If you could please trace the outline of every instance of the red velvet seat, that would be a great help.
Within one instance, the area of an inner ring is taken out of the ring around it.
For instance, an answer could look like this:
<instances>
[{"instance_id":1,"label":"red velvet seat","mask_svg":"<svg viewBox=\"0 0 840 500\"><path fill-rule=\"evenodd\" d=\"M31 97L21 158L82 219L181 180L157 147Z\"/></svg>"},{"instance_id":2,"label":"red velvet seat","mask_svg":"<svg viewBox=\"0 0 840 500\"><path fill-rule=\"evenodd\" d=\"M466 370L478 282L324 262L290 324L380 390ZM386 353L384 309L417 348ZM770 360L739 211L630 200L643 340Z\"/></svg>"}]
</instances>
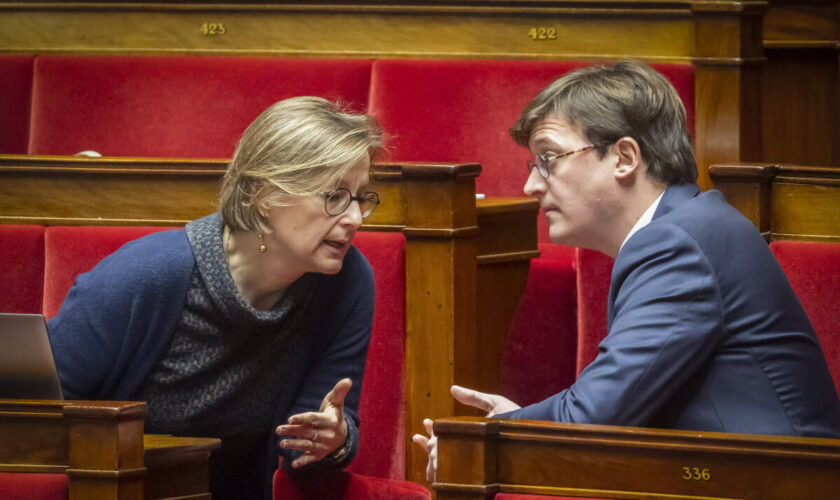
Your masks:
<instances>
[{"instance_id":1,"label":"red velvet seat","mask_svg":"<svg viewBox=\"0 0 840 500\"><path fill-rule=\"evenodd\" d=\"M5 500L67 500L69 496L69 481L67 476L63 474L29 473L16 473L0 472L0 499Z\"/></svg>"},{"instance_id":2,"label":"red velvet seat","mask_svg":"<svg viewBox=\"0 0 840 500\"><path fill-rule=\"evenodd\" d=\"M585 249L576 249L575 256L576 265L577 313L578 322L577 337L576 376L580 374L583 369L597 357L599 344L607 335L607 319L608 299L613 263L613 259L597 251Z\"/></svg>"},{"instance_id":3,"label":"red velvet seat","mask_svg":"<svg viewBox=\"0 0 840 500\"><path fill-rule=\"evenodd\" d=\"M33 65L34 56L26 55L0 55L0 154L26 154L29 136L30 113Z\"/></svg>"},{"instance_id":4,"label":"red velvet seat","mask_svg":"<svg viewBox=\"0 0 840 500\"><path fill-rule=\"evenodd\" d=\"M0 225L0 291L0 312L29 313L40 313L42 309L43 283L44 277L44 227L33 225Z\"/></svg>"},{"instance_id":5,"label":"red velvet seat","mask_svg":"<svg viewBox=\"0 0 840 500\"><path fill-rule=\"evenodd\" d=\"M274 102L297 95L313 95L342 100L361 110L367 106L371 61L360 59L238 58L234 57L41 56L35 61L29 154L74 154L84 150L94 150L106 156L196 157L231 158L236 143L248 124L262 111Z\"/></svg>"},{"instance_id":6,"label":"red velvet seat","mask_svg":"<svg viewBox=\"0 0 840 500\"><path fill-rule=\"evenodd\" d=\"M375 312L372 334L368 352L359 410L361 420L359 453L345 472L312 481L295 481L280 467L274 475L274 500L307 500L311 499L362 500L386 499L403 500L424 500L432 498L426 487L405 480L405 374L404 370L405 350L405 239L400 233L359 232L353 242L367 258L373 268L375 279Z\"/></svg>"},{"instance_id":7,"label":"red velvet seat","mask_svg":"<svg viewBox=\"0 0 840 500\"><path fill-rule=\"evenodd\" d=\"M840 327L837 322L840 317L840 244L835 243L789 241L779 241L770 243L770 248L775 255L803 306L814 327L826 358L836 389L840 390Z\"/></svg>"},{"instance_id":8,"label":"red velvet seat","mask_svg":"<svg viewBox=\"0 0 840 500\"><path fill-rule=\"evenodd\" d=\"M77 275L89 271L103 258L112 253L127 242L157 231L172 229L165 227L120 227L98 226L55 226L46 228L45 239L45 263L43 313L47 320L57 314L67 293L74 283Z\"/></svg>"},{"instance_id":9,"label":"red velvet seat","mask_svg":"<svg viewBox=\"0 0 840 500\"><path fill-rule=\"evenodd\" d=\"M577 313L576 272L574 264L575 249L567 246L540 243L539 247L543 258L532 259L529 278L505 344L500 372L500 393L523 406L538 402L570 386L577 376L575 362L578 336L577 331L578 320Z\"/></svg>"}]
</instances>

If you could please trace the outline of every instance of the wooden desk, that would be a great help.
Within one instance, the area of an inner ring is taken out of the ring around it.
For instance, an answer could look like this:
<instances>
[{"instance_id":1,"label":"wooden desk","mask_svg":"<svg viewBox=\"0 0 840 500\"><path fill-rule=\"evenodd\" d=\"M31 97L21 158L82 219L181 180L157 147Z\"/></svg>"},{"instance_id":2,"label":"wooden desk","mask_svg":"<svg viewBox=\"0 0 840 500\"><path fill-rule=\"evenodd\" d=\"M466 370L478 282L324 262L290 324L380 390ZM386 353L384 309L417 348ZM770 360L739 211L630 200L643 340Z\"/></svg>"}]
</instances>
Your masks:
<instances>
[{"instance_id":1,"label":"wooden desk","mask_svg":"<svg viewBox=\"0 0 840 500\"><path fill-rule=\"evenodd\" d=\"M436 420L434 429L439 439L439 459L438 482L433 485L438 499L492 499L497 492L591 497L617 499L700 499L823 500L836 497L840 487L840 440L700 432L542 422L486 419L477 416Z\"/></svg>"},{"instance_id":2,"label":"wooden desk","mask_svg":"<svg viewBox=\"0 0 840 500\"><path fill-rule=\"evenodd\" d=\"M766 163L714 164L709 170L716 189L720 190L729 202L756 225L768 241L777 240L800 240L840 242L840 168L802 166Z\"/></svg>"},{"instance_id":3,"label":"wooden desk","mask_svg":"<svg viewBox=\"0 0 840 500\"><path fill-rule=\"evenodd\" d=\"M535 199L521 198L475 200L475 180L482 168L476 164L378 163L371 167L371 187L379 193L382 204L365 222L362 231L399 231L406 237L406 417L407 477L424 483L425 454L410 442L410 435L423 431L422 419L448 416L467 411L450 396L449 388L453 383L498 393L499 368L504 342L528 277L531 257L538 256L536 222L539 207ZM226 167L226 160L200 160L140 158L95 158L0 155L0 224L85 225L182 225L216 210L219 182Z\"/></svg>"},{"instance_id":4,"label":"wooden desk","mask_svg":"<svg viewBox=\"0 0 840 500\"><path fill-rule=\"evenodd\" d=\"M220 446L219 439L197 438L178 438L170 436L142 435L147 405L139 402L78 401L0 400L0 472L63 473L69 477L69 500L134 500L182 497L193 499L209 499L208 459L212 450Z\"/></svg>"}]
</instances>

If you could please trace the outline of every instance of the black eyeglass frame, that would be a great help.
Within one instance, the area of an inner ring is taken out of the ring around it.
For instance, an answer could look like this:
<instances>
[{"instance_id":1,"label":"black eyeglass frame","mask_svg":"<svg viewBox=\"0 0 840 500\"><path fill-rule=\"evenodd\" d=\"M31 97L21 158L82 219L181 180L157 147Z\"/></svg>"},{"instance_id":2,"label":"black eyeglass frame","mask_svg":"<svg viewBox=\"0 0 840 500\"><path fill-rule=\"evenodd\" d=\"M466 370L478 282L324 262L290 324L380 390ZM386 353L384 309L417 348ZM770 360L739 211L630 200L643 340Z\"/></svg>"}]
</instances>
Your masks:
<instances>
[{"instance_id":1,"label":"black eyeglass frame","mask_svg":"<svg viewBox=\"0 0 840 500\"><path fill-rule=\"evenodd\" d=\"M582 152L590 150L595 148L595 145L589 145L584 147L560 154L548 153L545 155L535 154L535 161L527 161L526 165L530 176L531 171L536 167L538 172L544 179L548 179L550 172L549 168L551 162Z\"/></svg>"},{"instance_id":2,"label":"black eyeglass frame","mask_svg":"<svg viewBox=\"0 0 840 500\"><path fill-rule=\"evenodd\" d=\"M342 214L349 208L353 201L356 201L359 205L362 218L365 218L372 214L380 202L377 192L370 191L362 193L358 196L354 196L350 190L346 188L341 187L325 192L319 193L324 199L324 209L328 216L337 216ZM348 196L346 204L337 213L331 213L329 209L330 198L340 192L346 192ZM372 196L372 202L369 209L365 211L361 211L363 203L368 201L364 198Z\"/></svg>"}]
</instances>

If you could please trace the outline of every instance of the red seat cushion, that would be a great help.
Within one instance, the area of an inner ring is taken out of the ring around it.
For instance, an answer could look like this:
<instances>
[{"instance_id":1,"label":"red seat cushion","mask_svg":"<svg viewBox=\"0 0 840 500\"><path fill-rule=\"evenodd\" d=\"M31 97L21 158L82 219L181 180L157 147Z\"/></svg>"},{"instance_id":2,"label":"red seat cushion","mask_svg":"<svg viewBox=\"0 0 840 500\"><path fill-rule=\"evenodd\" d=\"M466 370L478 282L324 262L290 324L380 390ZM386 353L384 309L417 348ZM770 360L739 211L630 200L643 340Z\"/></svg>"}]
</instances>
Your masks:
<instances>
[{"instance_id":1,"label":"red seat cushion","mask_svg":"<svg viewBox=\"0 0 840 500\"><path fill-rule=\"evenodd\" d=\"M48 320L57 313L67 293L74 283L77 275L89 271L102 259L116 250L127 242L157 231L173 229L166 227L53 226L46 229L45 238L45 263L43 313Z\"/></svg>"},{"instance_id":2,"label":"red seat cushion","mask_svg":"<svg viewBox=\"0 0 840 500\"><path fill-rule=\"evenodd\" d=\"M0 312L29 313L40 313L42 309L42 303L44 272L44 227L33 225L0 225L0 275Z\"/></svg>"},{"instance_id":3,"label":"red seat cushion","mask_svg":"<svg viewBox=\"0 0 840 500\"><path fill-rule=\"evenodd\" d=\"M0 499L7 500L68 500L68 477L63 474L17 473L0 472Z\"/></svg>"},{"instance_id":4,"label":"red seat cushion","mask_svg":"<svg viewBox=\"0 0 840 500\"><path fill-rule=\"evenodd\" d=\"M308 59L286 58L91 56L41 56L36 60L34 73L30 154L74 154L84 150L94 150L107 156L202 157L231 158L236 143L248 124L272 103L296 95L312 95L341 100L361 110L367 106L371 61L362 59Z\"/></svg>"},{"instance_id":5,"label":"red seat cushion","mask_svg":"<svg viewBox=\"0 0 840 500\"><path fill-rule=\"evenodd\" d=\"M358 232L353 243L367 258L373 269L375 281L375 310L372 335L369 346L360 402L360 446L358 454L350 466L351 471L367 475L389 478L405 479L405 376L404 372L406 323L405 310L405 238L399 233Z\"/></svg>"},{"instance_id":6,"label":"red seat cushion","mask_svg":"<svg viewBox=\"0 0 840 500\"><path fill-rule=\"evenodd\" d=\"M836 389L840 390L840 307L840 243L779 241L770 243L770 248L775 255L803 306L814 327L826 358Z\"/></svg>"},{"instance_id":7,"label":"red seat cushion","mask_svg":"<svg viewBox=\"0 0 840 500\"><path fill-rule=\"evenodd\" d=\"M31 96L32 92L32 77L34 56L26 55L0 55L0 154L26 154L29 136Z\"/></svg>"},{"instance_id":8,"label":"red seat cushion","mask_svg":"<svg viewBox=\"0 0 840 500\"><path fill-rule=\"evenodd\" d=\"M534 404L566 388L573 383L576 375L574 362L576 354L577 338L576 295L574 262L575 248L551 244L540 244L541 257L532 260L528 280L506 341L500 373L500 393L520 405Z\"/></svg>"},{"instance_id":9,"label":"red seat cushion","mask_svg":"<svg viewBox=\"0 0 840 500\"><path fill-rule=\"evenodd\" d=\"M483 168L481 176L476 181L476 191L492 196L524 196L523 189L527 176L526 161L533 158L527 149L517 146L509 136L508 129L518 118L525 105L550 82L563 74L591 63L580 61L451 60L376 60L373 65L371 84L370 110L392 137L390 159L403 161L480 162ZM694 100L693 67L689 65L658 64L652 66L671 80L687 107L689 128L693 128ZM539 233L540 241L549 242L547 226L541 216Z\"/></svg>"},{"instance_id":10,"label":"red seat cushion","mask_svg":"<svg viewBox=\"0 0 840 500\"><path fill-rule=\"evenodd\" d=\"M360 474L344 472L338 472L333 475L315 477L308 480L292 480L282 467L277 469L273 481L273 500L320 500L324 499L337 500L431 500L431 495L429 490L418 484L407 481L367 476Z\"/></svg>"}]
</instances>

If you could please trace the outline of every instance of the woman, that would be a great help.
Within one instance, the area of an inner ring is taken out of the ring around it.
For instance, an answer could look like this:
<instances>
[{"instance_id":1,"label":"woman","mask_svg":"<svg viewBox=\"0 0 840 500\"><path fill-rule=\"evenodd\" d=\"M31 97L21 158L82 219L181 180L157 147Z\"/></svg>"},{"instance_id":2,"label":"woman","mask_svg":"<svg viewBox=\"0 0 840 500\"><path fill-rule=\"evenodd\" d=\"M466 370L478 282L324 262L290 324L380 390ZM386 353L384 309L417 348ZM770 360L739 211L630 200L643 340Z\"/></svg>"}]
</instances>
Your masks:
<instances>
[{"instance_id":1,"label":"woman","mask_svg":"<svg viewBox=\"0 0 840 500\"><path fill-rule=\"evenodd\" d=\"M211 458L211 488L214 499L270 497L270 478L280 453L285 467L315 472L344 467L352 458L358 446L358 401L373 312L373 276L368 262L350 243L363 220L379 204L376 193L368 191L370 161L381 148L381 132L372 117L344 112L322 98L300 97L278 102L265 111L245 130L221 185L220 212L189 223L185 229L155 233L127 244L79 278L48 327L64 392L71 398L148 401L147 432L222 438L222 449Z\"/></svg>"}]
</instances>

